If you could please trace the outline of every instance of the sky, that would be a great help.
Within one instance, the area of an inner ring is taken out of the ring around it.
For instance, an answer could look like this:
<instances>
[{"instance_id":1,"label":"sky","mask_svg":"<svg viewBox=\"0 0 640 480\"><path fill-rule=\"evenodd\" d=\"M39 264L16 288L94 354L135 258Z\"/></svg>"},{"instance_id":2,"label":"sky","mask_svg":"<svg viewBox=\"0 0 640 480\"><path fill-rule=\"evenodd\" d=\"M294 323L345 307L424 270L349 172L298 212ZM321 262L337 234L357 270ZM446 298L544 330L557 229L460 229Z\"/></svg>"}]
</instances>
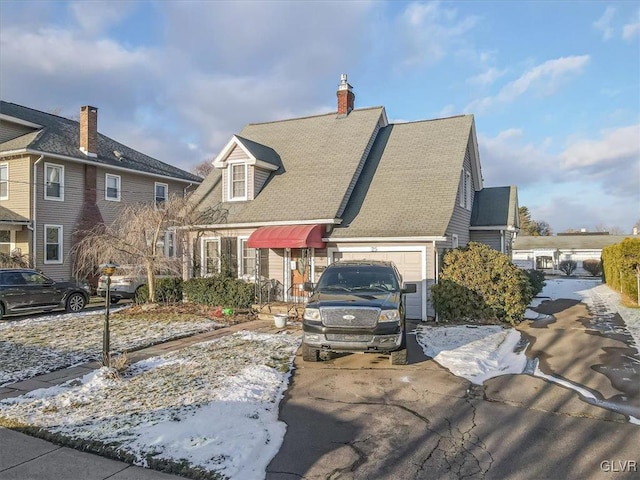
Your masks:
<instances>
[{"instance_id":1,"label":"sky","mask_svg":"<svg viewBox=\"0 0 640 480\"><path fill-rule=\"evenodd\" d=\"M99 108L99 132L142 152L190 171L203 160L212 160L235 133L248 123L271 121L336 111L336 89L343 72L354 87L356 108L384 105L390 122L405 122L474 113L484 186L518 185L519 205L528 207L534 220L548 222L555 233L570 229L611 230L627 234L640 219L640 1L463 1L441 2L330 1L287 2L161 1L1 1L0 6L0 96L3 100L76 119L83 104Z\"/></svg>"}]
</instances>

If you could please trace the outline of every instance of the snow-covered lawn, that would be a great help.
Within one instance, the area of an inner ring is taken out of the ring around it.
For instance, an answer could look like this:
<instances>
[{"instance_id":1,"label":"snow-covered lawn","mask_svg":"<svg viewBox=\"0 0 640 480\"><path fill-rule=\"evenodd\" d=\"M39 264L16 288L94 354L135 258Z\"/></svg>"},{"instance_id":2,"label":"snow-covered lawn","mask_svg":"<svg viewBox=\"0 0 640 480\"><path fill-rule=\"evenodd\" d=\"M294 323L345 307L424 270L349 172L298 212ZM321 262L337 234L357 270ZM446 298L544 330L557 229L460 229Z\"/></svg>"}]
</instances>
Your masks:
<instances>
[{"instance_id":1,"label":"snow-covered lawn","mask_svg":"<svg viewBox=\"0 0 640 480\"><path fill-rule=\"evenodd\" d=\"M114 376L110 370L103 368L78 380L53 388L38 390L22 396L0 402L0 424L32 426L60 435L66 444L89 446L100 453L125 458L139 465L173 467L175 472L202 478L224 478L248 480L264 478L267 465L280 448L285 432L285 425L278 420L278 404L287 385L294 356L300 342L300 333L262 334L244 331L134 364L122 377Z\"/></svg>"},{"instance_id":2,"label":"snow-covered lawn","mask_svg":"<svg viewBox=\"0 0 640 480\"><path fill-rule=\"evenodd\" d=\"M63 368L101 358L104 315L104 310L69 314L54 314L36 317L19 321L5 321L0 323L0 386ZM176 320L174 316L149 313L144 316L118 315L119 309L115 309L110 319L110 343L112 352L124 352L176 338L219 328L223 325L202 317L190 317L181 316L182 320Z\"/></svg>"}]
</instances>

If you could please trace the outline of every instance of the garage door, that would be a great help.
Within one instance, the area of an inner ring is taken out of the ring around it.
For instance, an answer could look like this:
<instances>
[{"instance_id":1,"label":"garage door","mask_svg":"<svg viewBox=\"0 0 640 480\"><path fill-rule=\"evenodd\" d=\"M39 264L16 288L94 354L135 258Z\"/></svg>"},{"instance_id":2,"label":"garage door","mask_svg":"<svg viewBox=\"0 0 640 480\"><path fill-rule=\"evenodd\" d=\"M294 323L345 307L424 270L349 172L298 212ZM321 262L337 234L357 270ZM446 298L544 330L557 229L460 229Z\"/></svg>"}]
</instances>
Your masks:
<instances>
[{"instance_id":1,"label":"garage door","mask_svg":"<svg viewBox=\"0 0 640 480\"><path fill-rule=\"evenodd\" d=\"M407 294L405 297L406 318L417 319L422 319L422 290L423 286L422 277L422 252L418 251L382 251L372 252L368 252L334 252L333 257L333 261L342 260L373 260L390 261L394 262L399 271L402 276L405 283L416 283L416 294Z\"/></svg>"}]
</instances>

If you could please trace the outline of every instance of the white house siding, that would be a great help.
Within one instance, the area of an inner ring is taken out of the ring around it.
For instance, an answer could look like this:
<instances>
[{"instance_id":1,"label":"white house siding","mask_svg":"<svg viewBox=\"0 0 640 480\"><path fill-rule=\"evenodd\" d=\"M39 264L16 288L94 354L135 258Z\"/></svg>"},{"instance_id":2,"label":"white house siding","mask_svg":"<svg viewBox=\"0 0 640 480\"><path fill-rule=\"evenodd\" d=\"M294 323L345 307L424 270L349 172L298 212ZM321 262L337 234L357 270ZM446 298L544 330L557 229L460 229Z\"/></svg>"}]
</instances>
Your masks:
<instances>
[{"instance_id":1,"label":"white house siding","mask_svg":"<svg viewBox=\"0 0 640 480\"><path fill-rule=\"evenodd\" d=\"M0 200L1 205L26 218L31 218L31 202L30 187L32 171L31 166L31 161L29 156L15 157L9 159L0 159L0 164L8 164L9 178L9 184L8 186L9 196L7 200Z\"/></svg>"},{"instance_id":2,"label":"white house siding","mask_svg":"<svg viewBox=\"0 0 640 480\"><path fill-rule=\"evenodd\" d=\"M525 269L535 269L537 264L538 257L551 257L552 261L552 268L541 269L550 274L563 274L558 268L560 262L566 260L574 260L577 264L577 268L572 274L576 276L588 276L592 275L583 268L583 262L586 260L601 260L602 249L560 249L559 260L556 262L557 249L537 249L533 250L513 250L513 262L519 267Z\"/></svg>"},{"instance_id":3,"label":"white house siding","mask_svg":"<svg viewBox=\"0 0 640 480\"><path fill-rule=\"evenodd\" d=\"M34 130L33 128L21 125L3 120L0 120L0 143L19 137Z\"/></svg>"},{"instance_id":4,"label":"white house siding","mask_svg":"<svg viewBox=\"0 0 640 480\"><path fill-rule=\"evenodd\" d=\"M470 241L469 232L469 228L471 221L471 208L467 209L459 205L459 199L461 194L460 189L461 185L459 183L459 188L455 200L455 204L452 215L447 228L446 235L449 241L448 248L452 248L452 235L458 235L458 246L464 246ZM470 150L469 145L467 147L463 164L463 169L471 173L472 169ZM474 183L474 176L471 174L471 207L473 203L477 186Z\"/></svg>"}]
</instances>

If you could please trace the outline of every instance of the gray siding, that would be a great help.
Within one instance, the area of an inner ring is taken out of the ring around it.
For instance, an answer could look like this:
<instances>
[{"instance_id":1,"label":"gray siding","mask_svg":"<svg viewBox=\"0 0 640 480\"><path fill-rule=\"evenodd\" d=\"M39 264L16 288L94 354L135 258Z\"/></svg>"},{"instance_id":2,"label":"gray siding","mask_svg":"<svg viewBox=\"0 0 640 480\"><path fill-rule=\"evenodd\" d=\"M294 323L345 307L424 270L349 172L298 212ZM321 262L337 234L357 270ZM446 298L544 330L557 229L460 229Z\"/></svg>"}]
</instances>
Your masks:
<instances>
[{"instance_id":1,"label":"gray siding","mask_svg":"<svg viewBox=\"0 0 640 480\"><path fill-rule=\"evenodd\" d=\"M0 120L0 143L19 137L27 133L34 131L34 129L23 125L21 125L4 120Z\"/></svg>"},{"instance_id":2,"label":"gray siding","mask_svg":"<svg viewBox=\"0 0 640 480\"><path fill-rule=\"evenodd\" d=\"M271 172L265 169L254 167L249 168L254 171L253 172L254 179L253 184L253 190L251 198L255 198L259 194L261 189L268 179Z\"/></svg>"},{"instance_id":3,"label":"gray siding","mask_svg":"<svg viewBox=\"0 0 640 480\"><path fill-rule=\"evenodd\" d=\"M471 231L471 241L480 243L485 244L496 250L501 251L501 233L498 229L497 231Z\"/></svg>"},{"instance_id":4,"label":"gray siding","mask_svg":"<svg viewBox=\"0 0 640 480\"><path fill-rule=\"evenodd\" d=\"M470 241L469 230L472 210L460 206L459 199L462 193L458 191L454 208L446 233L449 238L449 244L446 248L451 248L450 237L454 234L458 235L458 242L460 247L464 246ZM470 148L467 144L463 166L464 171L472 172ZM474 183L474 176L471 174L471 204L472 206L477 186ZM462 187L459 184L459 189Z\"/></svg>"}]
</instances>

